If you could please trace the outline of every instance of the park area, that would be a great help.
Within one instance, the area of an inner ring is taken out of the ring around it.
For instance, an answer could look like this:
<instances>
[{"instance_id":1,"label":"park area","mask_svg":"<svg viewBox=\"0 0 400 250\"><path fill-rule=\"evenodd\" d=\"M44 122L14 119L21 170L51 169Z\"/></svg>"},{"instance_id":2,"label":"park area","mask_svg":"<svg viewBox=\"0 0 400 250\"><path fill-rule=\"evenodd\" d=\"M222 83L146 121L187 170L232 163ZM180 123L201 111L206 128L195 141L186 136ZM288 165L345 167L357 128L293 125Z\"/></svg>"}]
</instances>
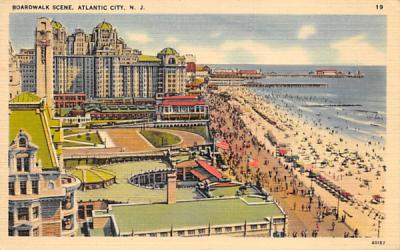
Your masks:
<instances>
[{"instance_id":1,"label":"park area","mask_svg":"<svg viewBox=\"0 0 400 250\"><path fill-rule=\"evenodd\" d=\"M80 200L86 201L90 200L107 199L120 202L138 203L161 202L166 201L166 189L149 189L135 186L128 183L128 177L135 174L153 170L166 169L167 165L160 161L145 161L141 162L133 162L117 164L102 167L108 172L113 172L116 176L116 183L104 189L91 190L83 191L79 190L76 194L78 202ZM194 188L181 188L177 190L177 200L186 200L190 199L201 198Z\"/></svg>"},{"instance_id":2,"label":"park area","mask_svg":"<svg viewBox=\"0 0 400 250\"><path fill-rule=\"evenodd\" d=\"M176 145L182 142L181 138L173 134L167 132L154 130L143 130L139 132L155 147L160 148L173 145Z\"/></svg>"},{"instance_id":3,"label":"park area","mask_svg":"<svg viewBox=\"0 0 400 250\"><path fill-rule=\"evenodd\" d=\"M99 134L96 130L76 129L65 129L64 132L64 139L63 146L66 147L91 147L103 144L103 142Z\"/></svg>"}]
</instances>

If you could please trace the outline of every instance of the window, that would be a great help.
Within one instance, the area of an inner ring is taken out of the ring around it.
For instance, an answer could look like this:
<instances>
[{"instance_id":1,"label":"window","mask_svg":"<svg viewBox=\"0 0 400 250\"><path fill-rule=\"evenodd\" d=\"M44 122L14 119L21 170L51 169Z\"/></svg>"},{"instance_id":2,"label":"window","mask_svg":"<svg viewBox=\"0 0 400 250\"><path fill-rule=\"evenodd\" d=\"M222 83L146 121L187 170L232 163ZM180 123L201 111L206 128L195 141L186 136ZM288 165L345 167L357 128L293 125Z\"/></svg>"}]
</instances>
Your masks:
<instances>
[{"instance_id":1,"label":"window","mask_svg":"<svg viewBox=\"0 0 400 250\"><path fill-rule=\"evenodd\" d=\"M27 172L31 171L30 170L30 166L29 159L30 158L26 157L24 158L23 159L24 171Z\"/></svg>"},{"instance_id":2,"label":"window","mask_svg":"<svg viewBox=\"0 0 400 250\"><path fill-rule=\"evenodd\" d=\"M38 207L33 207L32 211L33 215L33 218L38 218L39 216L39 207L37 206Z\"/></svg>"},{"instance_id":3,"label":"window","mask_svg":"<svg viewBox=\"0 0 400 250\"><path fill-rule=\"evenodd\" d=\"M198 232L200 234L205 234L206 230L204 229L199 229Z\"/></svg>"},{"instance_id":4,"label":"window","mask_svg":"<svg viewBox=\"0 0 400 250\"><path fill-rule=\"evenodd\" d=\"M54 184L51 180L48 184L48 188L49 190L53 190L54 188Z\"/></svg>"},{"instance_id":5,"label":"window","mask_svg":"<svg viewBox=\"0 0 400 250\"><path fill-rule=\"evenodd\" d=\"M185 235L185 231L178 231L177 234L178 232L178 236L184 236Z\"/></svg>"},{"instance_id":6,"label":"window","mask_svg":"<svg viewBox=\"0 0 400 250\"><path fill-rule=\"evenodd\" d=\"M20 181L20 193L23 194L27 194L27 182L25 181Z\"/></svg>"},{"instance_id":7,"label":"window","mask_svg":"<svg viewBox=\"0 0 400 250\"><path fill-rule=\"evenodd\" d=\"M222 228L218 227L220 228L215 228L215 232L217 233L221 233L222 232Z\"/></svg>"},{"instance_id":8,"label":"window","mask_svg":"<svg viewBox=\"0 0 400 250\"><path fill-rule=\"evenodd\" d=\"M18 208L18 220L29 220L29 208Z\"/></svg>"},{"instance_id":9,"label":"window","mask_svg":"<svg viewBox=\"0 0 400 250\"><path fill-rule=\"evenodd\" d=\"M13 225L14 223L14 212L13 211L9 211L8 214L8 218L9 224Z\"/></svg>"},{"instance_id":10,"label":"window","mask_svg":"<svg viewBox=\"0 0 400 250\"><path fill-rule=\"evenodd\" d=\"M235 226L235 231L241 231L242 230L242 226Z\"/></svg>"},{"instance_id":11,"label":"window","mask_svg":"<svg viewBox=\"0 0 400 250\"><path fill-rule=\"evenodd\" d=\"M29 236L29 230L18 230L18 236Z\"/></svg>"},{"instance_id":12,"label":"window","mask_svg":"<svg viewBox=\"0 0 400 250\"><path fill-rule=\"evenodd\" d=\"M33 236L38 237L39 235L39 228L37 227L38 228L34 228L33 231Z\"/></svg>"},{"instance_id":13,"label":"window","mask_svg":"<svg viewBox=\"0 0 400 250\"><path fill-rule=\"evenodd\" d=\"M14 236L14 230L13 229L9 229L8 232L8 236Z\"/></svg>"},{"instance_id":14,"label":"window","mask_svg":"<svg viewBox=\"0 0 400 250\"><path fill-rule=\"evenodd\" d=\"M195 230L189 230L188 233L190 235L194 235L195 234Z\"/></svg>"},{"instance_id":15,"label":"window","mask_svg":"<svg viewBox=\"0 0 400 250\"><path fill-rule=\"evenodd\" d=\"M22 171L22 158L17 158L17 171Z\"/></svg>"},{"instance_id":16,"label":"window","mask_svg":"<svg viewBox=\"0 0 400 250\"><path fill-rule=\"evenodd\" d=\"M225 227L225 232L232 232L232 227Z\"/></svg>"},{"instance_id":17,"label":"window","mask_svg":"<svg viewBox=\"0 0 400 250\"><path fill-rule=\"evenodd\" d=\"M19 147L26 147L26 139L24 138L20 138L19 141Z\"/></svg>"},{"instance_id":18,"label":"window","mask_svg":"<svg viewBox=\"0 0 400 250\"><path fill-rule=\"evenodd\" d=\"M160 235L162 237L168 237L168 232L161 232Z\"/></svg>"},{"instance_id":19,"label":"window","mask_svg":"<svg viewBox=\"0 0 400 250\"><path fill-rule=\"evenodd\" d=\"M39 194L39 181L35 180L33 181L32 182L32 193L35 194Z\"/></svg>"},{"instance_id":20,"label":"window","mask_svg":"<svg viewBox=\"0 0 400 250\"><path fill-rule=\"evenodd\" d=\"M86 208L86 214L88 217L92 217L92 215L93 205L88 205Z\"/></svg>"},{"instance_id":21,"label":"window","mask_svg":"<svg viewBox=\"0 0 400 250\"><path fill-rule=\"evenodd\" d=\"M257 225L251 225L251 230L256 230L257 229Z\"/></svg>"},{"instance_id":22,"label":"window","mask_svg":"<svg viewBox=\"0 0 400 250\"><path fill-rule=\"evenodd\" d=\"M8 185L9 195L15 195L15 183L13 182L8 182Z\"/></svg>"}]
</instances>

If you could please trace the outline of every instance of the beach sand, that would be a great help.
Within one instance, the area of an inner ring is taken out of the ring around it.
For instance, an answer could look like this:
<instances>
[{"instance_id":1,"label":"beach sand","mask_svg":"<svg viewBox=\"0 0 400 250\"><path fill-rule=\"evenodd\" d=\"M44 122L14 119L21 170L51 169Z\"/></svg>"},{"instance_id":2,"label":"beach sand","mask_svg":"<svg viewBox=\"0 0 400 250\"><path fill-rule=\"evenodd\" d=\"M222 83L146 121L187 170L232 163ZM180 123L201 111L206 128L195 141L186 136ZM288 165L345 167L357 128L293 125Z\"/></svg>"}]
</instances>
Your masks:
<instances>
[{"instance_id":1,"label":"beach sand","mask_svg":"<svg viewBox=\"0 0 400 250\"><path fill-rule=\"evenodd\" d=\"M275 137L279 144L286 144L288 154L298 155L304 166L321 175L344 190L352 194L354 202L340 202L339 206L340 210L339 215L347 214L346 222L352 229L357 228L365 236L377 236L378 220L384 218L384 204L374 204L370 202L373 195L385 196L384 185L385 177L384 164L384 145L375 142L365 143L346 137L330 129L324 128L318 124L303 120L300 112L297 117L289 114L278 106L256 95L244 87L220 87L218 92L226 92L234 98L228 103L241 112L240 117L246 126L259 141L264 143L265 147L271 152L276 152L276 149L264 135L269 130ZM317 195L321 196L322 200L330 206L337 206L337 198L326 190L315 183L311 184L310 179L306 177L306 173L302 174L298 172L297 177L309 188L312 184ZM321 164L324 160L328 164Z\"/></svg>"}]
</instances>

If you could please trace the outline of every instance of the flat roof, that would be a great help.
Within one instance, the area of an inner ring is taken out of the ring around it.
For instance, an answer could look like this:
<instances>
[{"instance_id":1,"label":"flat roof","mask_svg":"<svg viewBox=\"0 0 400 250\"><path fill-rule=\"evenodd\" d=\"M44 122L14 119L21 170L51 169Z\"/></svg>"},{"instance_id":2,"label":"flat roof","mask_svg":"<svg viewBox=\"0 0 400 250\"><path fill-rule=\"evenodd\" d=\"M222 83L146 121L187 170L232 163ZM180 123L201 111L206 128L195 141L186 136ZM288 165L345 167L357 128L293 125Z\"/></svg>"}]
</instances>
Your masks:
<instances>
[{"instance_id":1,"label":"flat roof","mask_svg":"<svg viewBox=\"0 0 400 250\"><path fill-rule=\"evenodd\" d=\"M119 205L112 205L108 215L114 215L117 226L121 232L138 232L170 230L172 225L174 230L195 227L208 226L210 223L212 226L245 223L252 223L264 221L266 217L279 217L284 215L275 203L260 203L249 205L237 197L229 199L214 199L186 201L179 201L174 204L136 204L117 206ZM96 214L101 215L101 213Z\"/></svg>"},{"instance_id":2,"label":"flat roof","mask_svg":"<svg viewBox=\"0 0 400 250\"><path fill-rule=\"evenodd\" d=\"M41 98L35 94L33 93L28 92L24 92L22 93L10 101L12 103L39 103L41 100Z\"/></svg>"}]
</instances>

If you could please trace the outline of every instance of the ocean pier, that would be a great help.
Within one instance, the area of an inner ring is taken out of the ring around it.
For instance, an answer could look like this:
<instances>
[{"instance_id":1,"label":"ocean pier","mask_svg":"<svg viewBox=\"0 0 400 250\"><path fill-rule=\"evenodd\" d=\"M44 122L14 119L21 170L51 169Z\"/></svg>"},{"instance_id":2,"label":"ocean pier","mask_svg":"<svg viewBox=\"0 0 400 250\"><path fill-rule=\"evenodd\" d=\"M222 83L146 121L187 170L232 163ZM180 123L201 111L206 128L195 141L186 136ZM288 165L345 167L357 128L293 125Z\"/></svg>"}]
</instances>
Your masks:
<instances>
[{"instance_id":1,"label":"ocean pier","mask_svg":"<svg viewBox=\"0 0 400 250\"><path fill-rule=\"evenodd\" d=\"M328 84L326 83L270 83L254 82L250 82L242 85L242 86L253 87L258 87L258 88L262 87L266 88L281 87L291 88L308 87L328 87Z\"/></svg>"}]
</instances>

